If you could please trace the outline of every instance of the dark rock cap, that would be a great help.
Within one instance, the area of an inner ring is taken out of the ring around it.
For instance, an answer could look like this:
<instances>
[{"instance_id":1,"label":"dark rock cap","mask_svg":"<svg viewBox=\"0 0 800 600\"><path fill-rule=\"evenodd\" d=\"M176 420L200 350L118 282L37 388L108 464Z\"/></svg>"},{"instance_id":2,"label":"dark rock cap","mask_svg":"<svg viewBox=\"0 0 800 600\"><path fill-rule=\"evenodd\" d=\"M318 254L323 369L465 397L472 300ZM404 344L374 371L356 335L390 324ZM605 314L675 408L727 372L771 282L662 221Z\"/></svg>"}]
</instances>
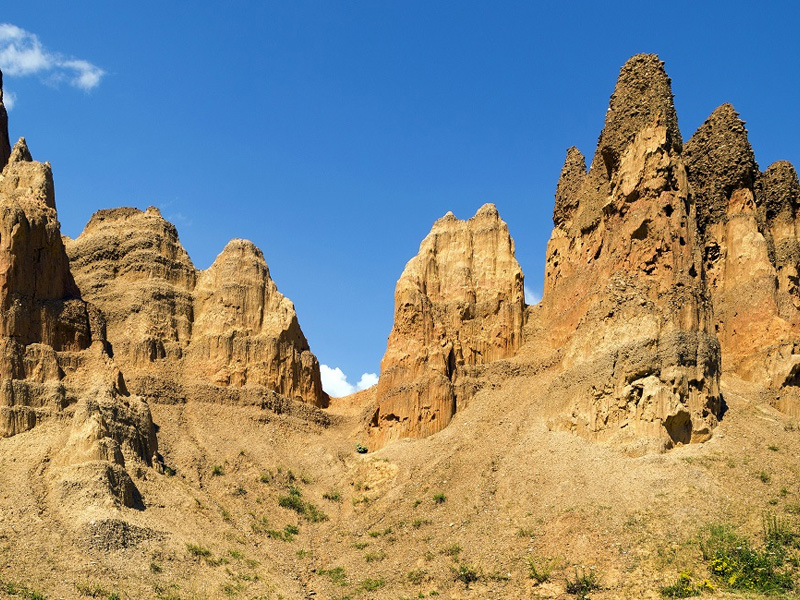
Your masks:
<instances>
[{"instance_id":1,"label":"dark rock cap","mask_svg":"<svg viewBox=\"0 0 800 600\"><path fill-rule=\"evenodd\" d=\"M574 146L568 149L565 160L557 186L555 197L555 204L553 216L554 225L558 226L568 219L577 205L577 196L582 182L586 175L586 163L584 155Z\"/></svg>"},{"instance_id":2,"label":"dark rock cap","mask_svg":"<svg viewBox=\"0 0 800 600\"><path fill-rule=\"evenodd\" d=\"M684 157L696 201L698 226L703 233L709 225L724 220L729 198L735 190L743 188L753 189L759 173L754 154L749 142L745 125L731 104L726 103L717 108L698 129L685 146Z\"/></svg>"},{"instance_id":3,"label":"dark rock cap","mask_svg":"<svg viewBox=\"0 0 800 600\"><path fill-rule=\"evenodd\" d=\"M768 167L761 175L758 180L756 197L758 205L764 208L767 220L772 221L780 217L784 218L793 219L800 201L800 186L797 173L793 165L787 161L777 161Z\"/></svg>"},{"instance_id":4,"label":"dark rock cap","mask_svg":"<svg viewBox=\"0 0 800 600\"><path fill-rule=\"evenodd\" d=\"M8 128L8 117L6 109L3 102L3 80L2 71L0 71L0 172L5 167L8 162L11 153L11 149Z\"/></svg>"},{"instance_id":5,"label":"dark rock cap","mask_svg":"<svg viewBox=\"0 0 800 600\"><path fill-rule=\"evenodd\" d=\"M667 75L662 61L655 54L637 54L629 59L621 69L614 92L611 97L604 126L592 164L593 169L604 167L609 177L617 167L620 156L638 132L657 121L667 126L668 140L675 148L680 148L682 141L674 105L670 79Z\"/></svg>"}]
</instances>

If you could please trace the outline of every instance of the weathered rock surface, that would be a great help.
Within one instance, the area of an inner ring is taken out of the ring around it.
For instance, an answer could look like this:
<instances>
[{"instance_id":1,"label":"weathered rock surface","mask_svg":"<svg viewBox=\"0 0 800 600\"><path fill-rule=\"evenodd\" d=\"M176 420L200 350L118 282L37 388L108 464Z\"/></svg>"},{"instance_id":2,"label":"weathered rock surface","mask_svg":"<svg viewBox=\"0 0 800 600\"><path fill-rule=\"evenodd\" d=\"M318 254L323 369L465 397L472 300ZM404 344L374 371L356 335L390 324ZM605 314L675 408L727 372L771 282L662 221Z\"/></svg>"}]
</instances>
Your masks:
<instances>
[{"instance_id":1,"label":"weathered rock surface","mask_svg":"<svg viewBox=\"0 0 800 600\"><path fill-rule=\"evenodd\" d=\"M713 300L715 327L721 344L723 369L776 390L785 409L792 404L790 397L797 396L796 384L800 353L796 345L800 339L800 295L797 284L800 265L800 244L798 240L797 209L800 193L796 172L790 163L779 161L760 174L743 122L730 104L717 108L686 144L685 153L690 182L697 198L699 223L701 227L704 259L710 296Z\"/></svg>"},{"instance_id":2,"label":"weathered rock surface","mask_svg":"<svg viewBox=\"0 0 800 600\"><path fill-rule=\"evenodd\" d=\"M548 246L545 287L540 314L554 347L563 349L562 375L552 390L555 427L566 428L593 439L627 439L636 444L664 446L708 439L721 407L719 387L719 346L713 332L712 314L703 285L703 270L693 197L681 152L681 141L668 78L658 57L639 54L628 61L621 71L589 173L581 173L582 158L574 148L569 150L557 191L553 233Z\"/></svg>"},{"instance_id":3,"label":"weathered rock surface","mask_svg":"<svg viewBox=\"0 0 800 600\"><path fill-rule=\"evenodd\" d=\"M148 405L136 397L129 396L122 377L107 352L105 320L96 308L82 299L71 274L57 219L53 179L50 166L33 160L24 139L20 139L8 156L0 178L0 435L8 437L25 433L48 417L73 415L70 442L58 451L52 483L63 488L70 498L77 482L84 486L89 496L133 507L136 487L125 469L126 459L150 465L157 452L157 443ZM0 151L7 136L6 121L0 118ZM88 468L99 472L91 478L82 477Z\"/></svg>"},{"instance_id":4,"label":"weathered rock surface","mask_svg":"<svg viewBox=\"0 0 800 600\"><path fill-rule=\"evenodd\" d=\"M211 388L253 386L322 407L328 400L321 387L319 365L299 327L293 304L277 291L261 252L252 243L234 239L207 271L197 271L181 244L174 226L162 218L158 210L152 207L143 212L130 207L97 212L77 239L66 242L72 266L81 293L102 309L107 318L109 339L116 359L125 371L131 389L159 402L180 402L189 397L211 398Z\"/></svg>"},{"instance_id":5,"label":"weathered rock surface","mask_svg":"<svg viewBox=\"0 0 800 600\"><path fill-rule=\"evenodd\" d=\"M469 400L469 386L465 380L465 369L514 355L522 341L524 306L523 274L514 254L514 244L494 205L486 204L468 221L459 220L451 213L438 220L420 246L419 253L407 265L396 286L394 324L381 365L381 374L376 393L377 405L370 427L371 446L379 446L393 439L426 436L444 429L461 404Z\"/></svg>"},{"instance_id":6,"label":"weathered rock surface","mask_svg":"<svg viewBox=\"0 0 800 600\"><path fill-rule=\"evenodd\" d=\"M271 277L261 251L249 241L236 239L228 244L209 269L200 274L195 292L193 337L188 359L191 370L203 374L211 381L219 385L256 385L265 387L289 398L321 405L325 403L321 384L319 364L299 326L293 303L280 293Z\"/></svg>"}]
</instances>

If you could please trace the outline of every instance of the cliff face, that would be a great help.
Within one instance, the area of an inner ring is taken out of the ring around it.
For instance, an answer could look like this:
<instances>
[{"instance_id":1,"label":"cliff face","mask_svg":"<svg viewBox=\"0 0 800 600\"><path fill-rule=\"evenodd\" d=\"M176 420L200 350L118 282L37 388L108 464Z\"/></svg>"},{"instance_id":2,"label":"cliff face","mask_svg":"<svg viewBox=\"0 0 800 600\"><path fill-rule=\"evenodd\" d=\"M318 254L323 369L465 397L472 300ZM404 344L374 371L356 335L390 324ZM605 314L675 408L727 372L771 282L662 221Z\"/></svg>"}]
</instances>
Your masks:
<instances>
[{"instance_id":1,"label":"cliff face","mask_svg":"<svg viewBox=\"0 0 800 600\"><path fill-rule=\"evenodd\" d=\"M189 362L192 371L202 373L211 381L219 385L256 385L266 387L286 397L321 405L326 404L321 385L319 364L299 326L293 304L277 290L260 250L247 240L230 241L209 269L200 274L195 292L195 319Z\"/></svg>"},{"instance_id":2,"label":"cliff face","mask_svg":"<svg viewBox=\"0 0 800 600\"><path fill-rule=\"evenodd\" d=\"M68 442L54 452L52 468L48 470L48 483L58 489L63 499L75 500L78 488L85 497L102 498L113 504L135 505L139 501L137 489L125 466L131 462L150 465L157 454L157 442L148 404L128 394L122 377L107 352L105 321L99 310L82 299L70 271L57 220L53 179L49 165L34 161L22 138L10 153L0 175L0 435L7 437L23 434L47 419L72 417ZM7 135L5 109L0 110L0 153Z\"/></svg>"},{"instance_id":3,"label":"cliff face","mask_svg":"<svg viewBox=\"0 0 800 600\"><path fill-rule=\"evenodd\" d=\"M800 353L796 348L800 332L800 294L797 286L800 263L797 212L800 190L795 169L788 162L778 162L760 173L744 125L732 106L726 104L717 108L686 144L686 157L691 183L703 212L698 221L703 233L703 254L714 311L716 329L722 349L723 369L773 389L784 409L796 412L796 384Z\"/></svg>"},{"instance_id":4,"label":"cliff face","mask_svg":"<svg viewBox=\"0 0 800 600\"><path fill-rule=\"evenodd\" d=\"M486 204L472 218L464 222L449 213L435 223L430 233L421 244L419 252L406 266L396 287L394 324L381 365L381 374L376 393L377 405L369 430L373 447L401 437L422 437L444 429L461 405L469 400L469 386L464 384L465 369L513 355L521 344L524 312L523 275L514 255L514 244L494 205Z\"/></svg>"},{"instance_id":5,"label":"cliff face","mask_svg":"<svg viewBox=\"0 0 800 600\"><path fill-rule=\"evenodd\" d=\"M672 101L670 82L657 56L637 55L623 66L607 113L605 125L589 172L583 170L584 159L576 149L569 150L557 189L553 232L547 251L545 289L540 313L554 347L563 349L562 374L553 389L555 425L594 439L627 439L644 444L668 445L708 439L721 407L719 388L720 348L714 334L711 307L706 298L695 203L681 151L681 138Z\"/></svg>"},{"instance_id":6,"label":"cliff face","mask_svg":"<svg viewBox=\"0 0 800 600\"><path fill-rule=\"evenodd\" d=\"M321 387L319 365L300 329L292 303L279 293L260 251L248 241L232 240L208 271L197 271L181 244L174 226L162 218L158 210L152 207L143 212L130 207L96 212L80 236L67 244L73 271L82 294L100 307L107 319L109 339L113 346L115 358L123 368L134 391L163 402L183 401L195 386L203 386L203 397L213 393L213 387L256 387L320 407L328 401Z\"/></svg>"}]
</instances>

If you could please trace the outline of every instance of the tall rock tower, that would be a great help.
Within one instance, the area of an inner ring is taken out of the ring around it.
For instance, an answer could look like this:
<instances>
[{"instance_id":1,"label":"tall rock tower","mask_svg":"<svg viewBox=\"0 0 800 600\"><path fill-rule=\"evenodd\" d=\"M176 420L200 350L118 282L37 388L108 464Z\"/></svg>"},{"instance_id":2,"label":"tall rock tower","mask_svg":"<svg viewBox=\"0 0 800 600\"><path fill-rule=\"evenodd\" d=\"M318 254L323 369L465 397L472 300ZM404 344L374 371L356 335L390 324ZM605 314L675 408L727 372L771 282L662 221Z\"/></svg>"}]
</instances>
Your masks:
<instances>
[{"instance_id":1,"label":"tall rock tower","mask_svg":"<svg viewBox=\"0 0 800 600\"><path fill-rule=\"evenodd\" d=\"M714 332L711 308L705 292L695 203L681 151L682 145L669 79L660 60L655 55L636 55L622 67L588 173L583 158L575 148L569 150L557 189L553 233L547 249L546 276L541 315L555 347L562 348L564 373L552 389L555 427L566 428L593 439L629 439L636 444L668 446L707 439L721 409L719 386L720 352Z\"/></svg>"},{"instance_id":2,"label":"tall rock tower","mask_svg":"<svg viewBox=\"0 0 800 600\"><path fill-rule=\"evenodd\" d=\"M377 404L369 430L373 448L402 437L423 437L437 432L446 427L461 404L469 400L470 390L464 381L464 369L512 356L521 345L524 314L524 288L522 271L515 257L513 240L493 204L485 204L470 220L460 220L450 213L438 220L421 244L418 255L408 262L396 286L394 324L381 365L381 373L377 389Z\"/></svg>"}]
</instances>

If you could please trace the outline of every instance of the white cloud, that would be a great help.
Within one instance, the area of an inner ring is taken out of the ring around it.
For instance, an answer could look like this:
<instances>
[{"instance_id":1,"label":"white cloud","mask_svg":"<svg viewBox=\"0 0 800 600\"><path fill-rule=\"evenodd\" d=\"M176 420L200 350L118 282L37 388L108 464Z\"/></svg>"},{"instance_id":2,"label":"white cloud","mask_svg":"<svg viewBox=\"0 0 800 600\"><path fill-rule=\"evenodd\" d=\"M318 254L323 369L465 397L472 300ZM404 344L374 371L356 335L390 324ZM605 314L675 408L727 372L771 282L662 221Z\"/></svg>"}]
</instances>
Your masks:
<instances>
[{"instance_id":1,"label":"white cloud","mask_svg":"<svg viewBox=\"0 0 800 600\"><path fill-rule=\"evenodd\" d=\"M356 385L351 384L347 381L347 377L339 367L332 368L324 364L320 364L320 368L323 390L333 397L340 397L349 395L367 388L377 383L378 379L378 375L374 373L364 373Z\"/></svg>"},{"instance_id":2,"label":"white cloud","mask_svg":"<svg viewBox=\"0 0 800 600\"><path fill-rule=\"evenodd\" d=\"M3 103L9 113L13 108L16 100L16 96L14 93L6 91L3 95Z\"/></svg>"},{"instance_id":3,"label":"white cloud","mask_svg":"<svg viewBox=\"0 0 800 600\"><path fill-rule=\"evenodd\" d=\"M542 299L540 294L532 290L526 286L524 286L524 297L526 305L535 305L539 303Z\"/></svg>"},{"instance_id":4,"label":"white cloud","mask_svg":"<svg viewBox=\"0 0 800 600\"><path fill-rule=\"evenodd\" d=\"M374 373L363 373L359 381L356 386L358 390L363 390L373 386L378 383L378 375Z\"/></svg>"},{"instance_id":5,"label":"white cloud","mask_svg":"<svg viewBox=\"0 0 800 600\"><path fill-rule=\"evenodd\" d=\"M42 44L36 35L14 25L0 22L0 68L6 75L15 76L41 75L48 81L56 83L64 80L74 87L88 91L98 86L106 72L87 61L48 51Z\"/></svg>"}]
</instances>

